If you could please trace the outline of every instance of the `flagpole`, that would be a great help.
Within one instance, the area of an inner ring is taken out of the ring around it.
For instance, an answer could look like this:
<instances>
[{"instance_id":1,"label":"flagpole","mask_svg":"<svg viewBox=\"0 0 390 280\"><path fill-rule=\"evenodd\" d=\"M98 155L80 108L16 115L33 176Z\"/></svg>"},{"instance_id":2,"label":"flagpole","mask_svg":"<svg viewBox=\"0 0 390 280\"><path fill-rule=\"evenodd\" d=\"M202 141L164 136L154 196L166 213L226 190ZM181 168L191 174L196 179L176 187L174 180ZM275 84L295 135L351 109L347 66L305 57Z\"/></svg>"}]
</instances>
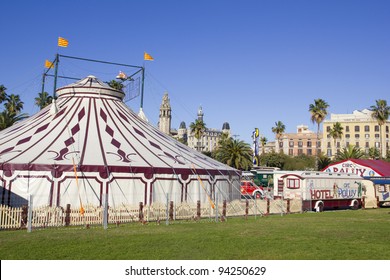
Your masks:
<instances>
[{"instance_id":1,"label":"flagpole","mask_svg":"<svg viewBox=\"0 0 390 280\"><path fill-rule=\"evenodd\" d=\"M145 62L143 63L142 72L142 76L141 91L141 97L140 110L143 110L143 103L144 89L144 85L145 69Z\"/></svg>"},{"instance_id":2,"label":"flagpole","mask_svg":"<svg viewBox=\"0 0 390 280\"><path fill-rule=\"evenodd\" d=\"M56 90L57 84L57 77L58 69L59 59L59 55L57 52L55 60L55 69L54 80L54 84L53 99L55 99Z\"/></svg>"}]
</instances>

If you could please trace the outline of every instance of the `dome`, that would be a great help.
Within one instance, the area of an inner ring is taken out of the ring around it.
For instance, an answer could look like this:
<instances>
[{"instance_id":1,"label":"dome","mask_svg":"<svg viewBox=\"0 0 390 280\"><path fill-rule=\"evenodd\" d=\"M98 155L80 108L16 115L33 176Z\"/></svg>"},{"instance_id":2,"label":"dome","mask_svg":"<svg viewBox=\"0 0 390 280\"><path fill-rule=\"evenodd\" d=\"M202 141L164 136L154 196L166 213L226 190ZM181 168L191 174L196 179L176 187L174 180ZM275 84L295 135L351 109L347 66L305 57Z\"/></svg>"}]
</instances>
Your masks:
<instances>
[{"instance_id":1,"label":"dome","mask_svg":"<svg viewBox=\"0 0 390 280\"><path fill-rule=\"evenodd\" d=\"M228 122L225 122L222 127L222 130L230 130L230 126Z\"/></svg>"}]
</instances>

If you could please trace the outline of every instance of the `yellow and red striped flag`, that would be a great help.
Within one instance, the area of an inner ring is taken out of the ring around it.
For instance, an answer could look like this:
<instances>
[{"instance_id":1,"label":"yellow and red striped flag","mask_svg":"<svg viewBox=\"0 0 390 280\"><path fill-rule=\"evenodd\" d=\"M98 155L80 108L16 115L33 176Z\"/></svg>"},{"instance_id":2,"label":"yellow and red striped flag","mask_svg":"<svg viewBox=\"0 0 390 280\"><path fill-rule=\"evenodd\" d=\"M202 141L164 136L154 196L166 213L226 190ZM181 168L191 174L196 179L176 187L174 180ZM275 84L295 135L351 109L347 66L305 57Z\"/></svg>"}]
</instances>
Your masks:
<instances>
[{"instance_id":1,"label":"yellow and red striped flag","mask_svg":"<svg viewBox=\"0 0 390 280\"><path fill-rule=\"evenodd\" d=\"M144 53L144 60L154 61L152 60L154 60L152 56L149 54L145 52Z\"/></svg>"},{"instance_id":2,"label":"yellow and red striped flag","mask_svg":"<svg viewBox=\"0 0 390 280\"><path fill-rule=\"evenodd\" d=\"M58 37L58 46L63 47L68 47L68 40L64 38L60 37Z\"/></svg>"},{"instance_id":3,"label":"yellow and red striped flag","mask_svg":"<svg viewBox=\"0 0 390 280\"><path fill-rule=\"evenodd\" d=\"M48 60L45 60L45 68L54 68L54 63Z\"/></svg>"}]
</instances>

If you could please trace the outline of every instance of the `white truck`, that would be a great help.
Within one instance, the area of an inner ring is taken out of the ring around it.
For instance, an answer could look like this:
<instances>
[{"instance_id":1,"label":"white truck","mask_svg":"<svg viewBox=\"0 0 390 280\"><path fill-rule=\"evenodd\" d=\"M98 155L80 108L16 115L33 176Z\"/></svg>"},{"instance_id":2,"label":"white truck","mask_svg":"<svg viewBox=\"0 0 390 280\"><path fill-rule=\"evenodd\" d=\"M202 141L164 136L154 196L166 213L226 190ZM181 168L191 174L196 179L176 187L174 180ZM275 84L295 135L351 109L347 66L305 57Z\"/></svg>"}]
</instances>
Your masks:
<instances>
[{"instance_id":1,"label":"white truck","mask_svg":"<svg viewBox=\"0 0 390 280\"><path fill-rule=\"evenodd\" d=\"M286 199L302 199L302 211L313 211L322 212L323 210L338 209L347 209L345 208L357 209L361 207L362 203L362 194L366 191L363 178L357 175L353 174L340 173L303 171L274 171L274 197L278 197Z\"/></svg>"}]
</instances>

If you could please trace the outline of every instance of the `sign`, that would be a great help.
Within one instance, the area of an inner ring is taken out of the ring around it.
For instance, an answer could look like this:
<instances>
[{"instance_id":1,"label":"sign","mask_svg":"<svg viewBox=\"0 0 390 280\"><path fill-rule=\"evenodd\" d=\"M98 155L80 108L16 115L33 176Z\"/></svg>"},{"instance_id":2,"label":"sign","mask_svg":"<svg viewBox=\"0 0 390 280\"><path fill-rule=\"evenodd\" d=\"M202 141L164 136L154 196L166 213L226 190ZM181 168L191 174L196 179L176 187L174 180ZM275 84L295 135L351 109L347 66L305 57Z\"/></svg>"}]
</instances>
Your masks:
<instances>
[{"instance_id":1,"label":"sign","mask_svg":"<svg viewBox=\"0 0 390 280\"><path fill-rule=\"evenodd\" d=\"M323 171L328 172L332 172L347 173L354 174L358 175L362 177L367 177L380 176L379 174L375 172L372 168L365 166L360 165L355 163L351 161L346 161L340 163L329 166L326 170Z\"/></svg>"}]
</instances>

